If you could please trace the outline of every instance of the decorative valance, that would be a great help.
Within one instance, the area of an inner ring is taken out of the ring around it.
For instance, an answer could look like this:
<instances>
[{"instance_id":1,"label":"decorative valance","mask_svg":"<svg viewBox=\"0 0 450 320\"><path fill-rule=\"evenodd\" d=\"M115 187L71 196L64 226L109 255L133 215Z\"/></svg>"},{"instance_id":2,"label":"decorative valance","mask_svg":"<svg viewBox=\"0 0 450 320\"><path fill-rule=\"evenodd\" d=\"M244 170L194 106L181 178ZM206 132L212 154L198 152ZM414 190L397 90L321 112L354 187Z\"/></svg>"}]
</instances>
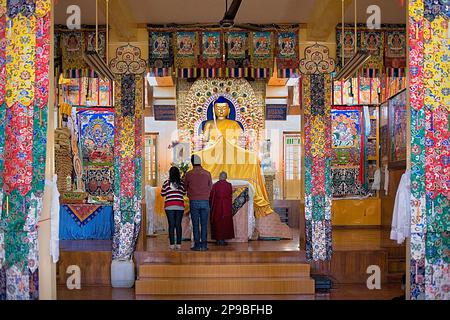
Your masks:
<instances>
[{"instance_id":1,"label":"decorative valance","mask_svg":"<svg viewBox=\"0 0 450 320\"><path fill-rule=\"evenodd\" d=\"M174 75L179 78L216 77L226 77L237 78L242 77L267 78L272 75L276 60L278 77L299 77L299 48L298 25L293 26L262 28L262 32L252 32L240 29L233 29L225 31L219 28L205 28L187 29L182 26L170 29L154 26L149 26L149 72L155 76L163 76Z\"/></svg>"},{"instance_id":2,"label":"decorative valance","mask_svg":"<svg viewBox=\"0 0 450 320\"><path fill-rule=\"evenodd\" d=\"M55 29L55 56L55 65L61 67L61 71L65 78L79 78L83 77L98 78L97 74L85 63L83 56L84 52L89 51L94 51L96 48L96 31L91 27L85 27L79 30L70 30L61 26L57 26ZM105 27L101 27L98 33L98 52L101 58L106 61L106 32Z\"/></svg>"},{"instance_id":3,"label":"decorative valance","mask_svg":"<svg viewBox=\"0 0 450 320\"><path fill-rule=\"evenodd\" d=\"M342 53L344 58L344 63L346 63L353 57L355 50L355 41L357 49L365 49L372 55L363 67L366 69L372 69L379 73L384 73L385 68L406 68L406 25L382 25L380 29L372 30L367 28L366 24L358 24L356 37L355 34L354 25L344 24L344 33L342 39L342 24L336 26L336 40L337 46L336 50L337 64L338 68L342 68Z\"/></svg>"}]
</instances>

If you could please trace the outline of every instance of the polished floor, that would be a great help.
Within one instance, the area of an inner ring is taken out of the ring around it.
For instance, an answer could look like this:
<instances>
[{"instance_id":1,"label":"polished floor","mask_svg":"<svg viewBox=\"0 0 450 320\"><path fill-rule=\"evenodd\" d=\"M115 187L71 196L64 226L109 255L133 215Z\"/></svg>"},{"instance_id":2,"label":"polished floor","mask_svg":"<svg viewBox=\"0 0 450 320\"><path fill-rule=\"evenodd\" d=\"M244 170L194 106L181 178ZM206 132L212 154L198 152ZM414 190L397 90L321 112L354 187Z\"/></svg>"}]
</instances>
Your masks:
<instances>
[{"instance_id":1,"label":"polished floor","mask_svg":"<svg viewBox=\"0 0 450 320\"><path fill-rule=\"evenodd\" d=\"M389 231L378 228L334 228L332 236L333 238L333 250L338 251L361 250L379 250L384 247L398 246L395 242L389 239ZM300 251L299 240L299 229L293 229L293 240L267 241L251 241L244 243L230 243L226 246L216 246L212 241L209 246L209 250L214 251ZM65 251L111 251L111 240L62 240L60 243L61 249ZM168 244L167 234L160 234L160 235L148 237L147 242L147 251L169 251ZM188 251L192 245L190 241L183 241L181 251Z\"/></svg>"},{"instance_id":2,"label":"polished floor","mask_svg":"<svg viewBox=\"0 0 450 320\"><path fill-rule=\"evenodd\" d=\"M199 295L185 296L172 296L168 295L162 296L136 296L133 289L117 289L106 286L87 286L79 290L69 290L64 286L58 286L58 299L65 300L184 300L250 300L254 299L261 300L391 300L404 294L399 284L390 284L383 284L381 290L369 290L365 285L357 284L336 284L330 292L325 294L318 293L313 296L303 295L245 295L203 296ZM389 239L389 231L378 228L333 228L333 250L338 251L344 251L359 250L363 251L378 250L382 248L398 246L395 242ZM214 252L221 251L301 251L299 247L299 230L294 230L294 240L268 241L250 241L246 243L231 243L227 246L217 246L213 243L209 244L209 249ZM61 248L65 251L111 251L111 241L82 241L61 241ZM154 252L169 252L167 234L147 238L147 251ZM181 251L190 251L191 241L183 241Z\"/></svg>"},{"instance_id":3,"label":"polished floor","mask_svg":"<svg viewBox=\"0 0 450 320\"><path fill-rule=\"evenodd\" d=\"M177 295L179 296L168 295L150 296L152 295L136 296L134 292L134 288L128 289L92 286L88 287L83 287L79 290L70 290L63 286L58 286L57 291L57 299L60 300L391 300L404 294L399 285L390 284L382 285L381 290L369 290L365 285L355 285L336 285L329 293L310 295L226 295L218 296L210 295L206 296L198 295Z\"/></svg>"}]
</instances>

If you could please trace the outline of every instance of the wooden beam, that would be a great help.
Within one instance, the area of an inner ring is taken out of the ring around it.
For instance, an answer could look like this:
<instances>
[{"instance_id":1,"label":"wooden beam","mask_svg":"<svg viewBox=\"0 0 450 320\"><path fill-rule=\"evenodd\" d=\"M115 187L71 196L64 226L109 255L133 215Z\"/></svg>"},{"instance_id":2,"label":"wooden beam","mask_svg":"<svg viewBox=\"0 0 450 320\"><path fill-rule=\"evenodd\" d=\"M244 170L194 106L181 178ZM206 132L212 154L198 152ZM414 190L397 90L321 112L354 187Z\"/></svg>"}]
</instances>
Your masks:
<instances>
[{"instance_id":1,"label":"wooden beam","mask_svg":"<svg viewBox=\"0 0 450 320\"><path fill-rule=\"evenodd\" d=\"M335 29L336 25L342 21L341 12L341 7L342 3L341 0L316 0L315 3L314 9L309 19L307 26L307 41L327 41L332 31ZM352 4L353 0L345 0L345 10Z\"/></svg>"},{"instance_id":2,"label":"wooden beam","mask_svg":"<svg viewBox=\"0 0 450 320\"><path fill-rule=\"evenodd\" d=\"M117 35L119 42L133 42L137 41L137 31L138 25L130 8L129 1L127 0L109 0L109 23L110 29ZM99 14L106 16L106 0L99 0Z\"/></svg>"}]
</instances>

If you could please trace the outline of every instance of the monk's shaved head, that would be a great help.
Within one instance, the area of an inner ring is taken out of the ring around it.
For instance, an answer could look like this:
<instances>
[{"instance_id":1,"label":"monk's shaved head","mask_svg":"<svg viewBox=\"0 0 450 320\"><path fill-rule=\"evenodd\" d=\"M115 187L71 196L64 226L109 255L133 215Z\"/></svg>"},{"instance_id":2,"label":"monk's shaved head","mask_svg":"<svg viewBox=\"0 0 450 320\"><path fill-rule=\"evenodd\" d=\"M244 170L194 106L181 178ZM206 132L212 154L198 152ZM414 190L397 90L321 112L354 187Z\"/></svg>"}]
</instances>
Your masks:
<instances>
[{"instance_id":1,"label":"monk's shaved head","mask_svg":"<svg viewBox=\"0 0 450 320\"><path fill-rule=\"evenodd\" d=\"M219 176L219 179L222 180L226 180L227 178L227 173L223 171L222 171Z\"/></svg>"}]
</instances>

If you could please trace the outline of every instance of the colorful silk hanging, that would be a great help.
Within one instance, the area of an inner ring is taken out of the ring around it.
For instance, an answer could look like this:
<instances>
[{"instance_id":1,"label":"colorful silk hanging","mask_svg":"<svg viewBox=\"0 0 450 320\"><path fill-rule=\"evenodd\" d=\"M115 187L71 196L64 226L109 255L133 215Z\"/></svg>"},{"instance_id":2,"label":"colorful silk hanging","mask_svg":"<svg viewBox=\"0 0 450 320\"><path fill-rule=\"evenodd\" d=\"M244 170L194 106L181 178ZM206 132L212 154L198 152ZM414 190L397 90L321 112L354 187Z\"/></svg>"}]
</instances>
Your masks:
<instances>
[{"instance_id":1,"label":"colorful silk hanging","mask_svg":"<svg viewBox=\"0 0 450 320\"><path fill-rule=\"evenodd\" d=\"M250 47L251 63L252 68L257 69L272 69L273 65L274 49L273 36L271 32L252 32L250 37L251 45Z\"/></svg>"},{"instance_id":2,"label":"colorful silk hanging","mask_svg":"<svg viewBox=\"0 0 450 320\"><path fill-rule=\"evenodd\" d=\"M226 48L226 67L231 69L236 68L246 68L250 67L249 46L248 32L229 32L225 34Z\"/></svg>"},{"instance_id":3,"label":"colorful silk hanging","mask_svg":"<svg viewBox=\"0 0 450 320\"><path fill-rule=\"evenodd\" d=\"M306 240L306 256L309 261L330 260L332 255L332 235L331 214L332 192L332 142L331 119L332 82L330 73L321 72L321 68L305 68L301 71L306 73L301 75L302 87L302 104L304 108L305 125L304 129L305 145L305 218ZM322 45L316 45L314 51L325 53L321 58L324 61L332 60L327 54L328 48ZM307 49L302 64L306 66L317 62L314 54L306 55ZM325 68L329 72L334 72L332 68ZM334 65L334 61L328 63Z\"/></svg>"},{"instance_id":4,"label":"colorful silk hanging","mask_svg":"<svg viewBox=\"0 0 450 320\"><path fill-rule=\"evenodd\" d=\"M384 51L385 41L384 39L385 33L381 31L373 30L365 30L361 31L360 40L361 44L360 45L361 48L365 48L371 55L368 61L364 65L363 67L378 70L383 70L384 64Z\"/></svg>"},{"instance_id":5,"label":"colorful silk hanging","mask_svg":"<svg viewBox=\"0 0 450 320\"><path fill-rule=\"evenodd\" d=\"M149 40L149 61L148 61L150 70L156 70L155 76L162 76L169 75L171 70L173 66L174 55L173 50L173 34L170 32L151 32Z\"/></svg>"},{"instance_id":6,"label":"colorful silk hanging","mask_svg":"<svg viewBox=\"0 0 450 320\"><path fill-rule=\"evenodd\" d=\"M45 173L47 120L48 81L50 46L49 42L51 19L50 14L51 0L30 0L10 1L0 0L0 94L2 101L0 105L0 280L0 299L18 299L25 300L38 298L38 256L37 227L42 208Z\"/></svg>"},{"instance_id":7,"label":"colorful silk hanging","mask_svg":"<svg viewBox=\"0 0 450 320\"><path fill-rule=\"evenodd\" d=\"M276 43L276 60L278 71L278 77L283 78L288 78L296 76L298 74L299 60L299 47L298 30L294 31L284 32L278 32L276 35L277 38Z\"/></svg>"},{"instance_id":8,"label":"colorful silk hanging","mask_svg":"<svg viewBox=\"0 0 450 320\"><path fill-rule=\"evenodd\" d=\"M174 42L174 65L177 70L177 74L181 77L189 78L191 76L193 77L197 69L198 63L199 46L198 33L196 32L176 32Z\"/></svg>"},{"instance_id":9,"label":"colorful silk hanging","mask_svg":"<svg viewBox=\"0 0 450 320\"><path fill-rule=\"evenodd\" d=\"M310 75L302 75L303 101L305 120L305 211L306 237L306 255L308 260L330 260L332 253L331 230L331 201L332 197L331 172L331 76L326 74L314 74Z\"/></svg>"},{"instance_id":10,"label":"colorful silk hanging","mask_svg":"<svg viewBox=\"0 0 450 320\"><path fill-rule=\"evenodd\" d=\"M386 41L385 50L385 54L384 61L385 67L390 68L402 68L406 67L406 35L404 31L396 30L391 30L386 32L385 37L385 43Z\"/></svg>"},{"instance_id":11,"label":"colorful silk hanging","mask_svg":"<svg viewBox=\"0 0 450 320\"><path fill-rule=\"evenodd\" d=\"M110 67L119 79L115 84L115 99L116 103L114 120L115 124L114 149L114 225L113 248L113 259L131 259L134 251L139 233L141 219L142 157L143 111L143 76L146 69L146 62L141 57L140 48L129 45L125 45L116 49L116 56L110 63Z\"/></svg>"},{"instance_id":12,"label":"colorful silk hanging","mask_svg":"<svg viewBox=\"0 0 450 320\"><path fill-rule=\"evenodd\" d=\"M222 33L218 31L210 31L206 32L200 32L201 44L201 50L199 62L199 67L206 69L218 69L223 67L223 58L222 58L224 47L223 49L223 44Z\"/></svg>"},{"instance_id":13,"label":"colorful silk hanging","mask_svg":"<svg viewBox=\"0 0 450 320\"><path fill-rule=\"evenodd\" d=\"M450 256L448 252L450 247L449 234L450 230L449 213L450 190L448 186L449 111L448 94L448 73L449 67L447 41L447 31L449 20L448 4L440 1L424 0L410 0L409 5L409 58L410 82L409 86L411 110L411 233L411 271L411 299L446 300L450 299L450 293L448 289Z\"/></svg>"},{"instance_id":14,"label":"colorful silk hanging","mask_svg":"<svg viewBox=\"0 0 450 320\"><path fill-rule=\"evenodd\" d=\"M97 77L96 73L87 65L82 55L87 51L97 51L99 55L102 59L106 60L106 30L99 30L98 35L98 50L96 50L96 40L95 31L72 31L65 29L55 30L55 37L60 40L54 44L57 57L60 50L61 55L60 57L61 61L57 60L56 64L61 64L63 74L65 78Z\"/></svg>"}]
</instances>

